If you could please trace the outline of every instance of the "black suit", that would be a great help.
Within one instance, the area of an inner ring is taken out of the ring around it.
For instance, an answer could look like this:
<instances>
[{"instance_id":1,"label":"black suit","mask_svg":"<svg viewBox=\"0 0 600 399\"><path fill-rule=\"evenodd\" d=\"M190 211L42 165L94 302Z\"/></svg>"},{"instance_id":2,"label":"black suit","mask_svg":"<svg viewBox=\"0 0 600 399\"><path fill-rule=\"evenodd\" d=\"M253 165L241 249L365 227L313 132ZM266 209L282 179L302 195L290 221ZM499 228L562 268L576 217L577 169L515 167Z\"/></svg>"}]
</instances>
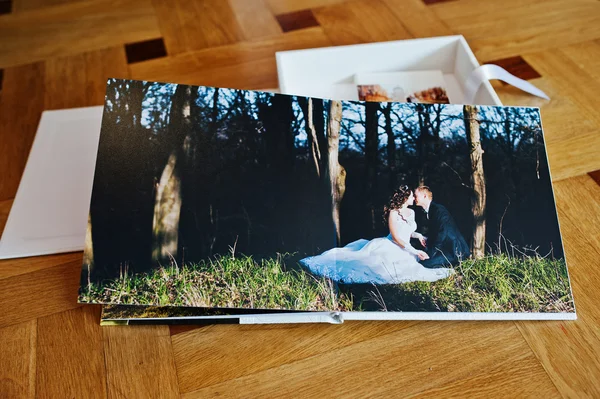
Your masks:
<instances>
[{"instance_id":1,"label":"black suit","mask_svg":"<svg viewBox=\"0 0 600 399\"><path fill-rule=\"evenodd\" d=\"M454 220L447 209L443 205L431 202L427 218L423 221L425 225L427 233L427 246L426 251L430 258L421 262L422 265L429 268L449 267L458 263L459 259L464 259L470 256L470 252L469 247L459 230Z\"/></svg>"}]
</instances>

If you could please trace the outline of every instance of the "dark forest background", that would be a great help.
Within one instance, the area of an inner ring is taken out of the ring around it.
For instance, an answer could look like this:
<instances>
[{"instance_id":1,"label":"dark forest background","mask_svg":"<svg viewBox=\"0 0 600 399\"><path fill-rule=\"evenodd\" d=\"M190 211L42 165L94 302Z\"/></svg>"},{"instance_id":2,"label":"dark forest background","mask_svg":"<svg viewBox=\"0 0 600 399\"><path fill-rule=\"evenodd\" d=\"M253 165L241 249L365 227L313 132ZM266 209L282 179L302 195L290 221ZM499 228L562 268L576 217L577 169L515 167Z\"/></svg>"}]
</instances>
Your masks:
<instances>
[{"instance_id":1,"label":"dark forest background","mask_svg":"<svg viewBox=\"0 0 600 399\"><path fill-rule=\"evenodd\" d=\"M429 185L436 201L448 207L467 241L477 246L476 234L484 231L484 252L511 251L512 245L563 258L562 247L538 109L523 108L392 103L340 102L258 92L110 79L108 83L90 213L82 280L118 277L124 266L136 273L172 263L183 264L234 251L261 259L292 252L299 259L362 238L371 239L389 234L382 217L383 207L398 184ZM478 148L482 149L480 166L472 159ZM476 130L478 141L472 141Z\"/></svg>"}]
</instances>

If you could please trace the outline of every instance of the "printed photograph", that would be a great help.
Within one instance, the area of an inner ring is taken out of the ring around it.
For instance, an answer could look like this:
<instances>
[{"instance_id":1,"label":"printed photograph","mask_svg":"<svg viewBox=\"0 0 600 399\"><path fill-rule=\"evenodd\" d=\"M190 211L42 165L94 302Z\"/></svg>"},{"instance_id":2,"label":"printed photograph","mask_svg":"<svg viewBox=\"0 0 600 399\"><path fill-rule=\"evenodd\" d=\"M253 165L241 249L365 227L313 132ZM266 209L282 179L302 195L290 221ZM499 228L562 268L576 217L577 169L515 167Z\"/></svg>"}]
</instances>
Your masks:
<instances>
[{"instance_id":1,"label":"printed photograph","mask_svg":"<svg viewBox=\"0 0 600 399\"><path fill-rule=\"evenodd\" d=\"M441 71L430 71L391 72L383 73L363 73L355 75L354 80L358 90L358 99L361 101L426 103L431 104L435 103L448 104L450 101L445 86L445 81Z\"/></svg>"},{"instance_id":2,"label":"printed photograph","mask_svg":"<svg viewBox=\"0 0 600 399\"><path fill-rule=\"evenodd\" d=\"M108 82L86 240L78 301L88 303L206 308L311 311L469 312L574 312L538 108L500 107L418 103L339 101L239 90L113 79Z\"/></svg>"}]
</instances>

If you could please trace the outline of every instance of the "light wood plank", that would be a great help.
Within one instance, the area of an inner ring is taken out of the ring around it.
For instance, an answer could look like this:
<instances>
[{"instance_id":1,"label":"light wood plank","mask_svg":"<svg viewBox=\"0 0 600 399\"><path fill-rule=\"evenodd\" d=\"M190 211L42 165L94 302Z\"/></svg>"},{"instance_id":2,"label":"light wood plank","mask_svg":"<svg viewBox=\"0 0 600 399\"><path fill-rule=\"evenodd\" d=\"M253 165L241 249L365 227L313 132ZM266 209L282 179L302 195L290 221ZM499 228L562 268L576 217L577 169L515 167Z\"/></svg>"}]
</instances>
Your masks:
<instances>
[{"instance_id":1,"label":"light wood plank","mask_svg":"<svg viewBox=\"0 0 600 399\"><path fill-rule=\"evenodd\" d=\"M68 263L82 262L82 252L73 252L69 253L52 255L0 260L0 280L16 276L25 275L34 272L50 268Z\"/></svg>"},{"instance_id":2,"label":"light wood plank","mask_svg":"<svg viewBox=\"0 0 600 399\"><path fill-rule=\"evenodd\" d=\"M440 19L433 13L430 7L426 6L422 0L382 0L393 14L402 24L410 34L411 36L416 38L452 35L452 30Z\"/></svg>"},{"instance_id":3,"label":"light wood plank","mask_svg":"<svg viewBox=\"0 0 600 399\"><path fill-rule=\"evenodd\" d=\"M525 2L514 0L489 4L475 0L462 0L458 2L443 2L430 7L453 31L463 34L480 59L496 59L563 46L600 37L600 4L596 1L579 1L565 2L558 0Z\"/></svg>"},{"instance_id":4,"label":"light wood plank","mask_svg":"<svg viewBox=\"0 0 600 399\"><path fill-rule=\"evenodd\" d=\"M513 324L498 322L457 323L451 322L432 322L419 324L395 333L386 334L351 345L329 351L297 361L286 362L283 358L280 366L272 368L184 394L184 398L224 396L233 397L255 397L270 392L282 397L292 396L309 397L326 394L336 397L398 397L421 396L450 397L477 392L484 396L486 392L498 397L535 397L556 398L560 395Z\"/></svg>"},{"instance_id":5,"label":"light wood plank","mask_svg":"<svg viewBox=\"0 0 600 399\"><path fill-rule=\"evenodd\" d=\"M35 398L35 390L36 356L37 330L37 322L34 320L24 323L0 329L0 377L0 397L5 398Z\"/></svg>"},{"instance_id":6,"label":"light wood plank","mask_svg":"<svg viewBox=\"0 0 600 399\"><path fill-rule=\"evenodd\" d=\"M0 68L34 62L60 56L69 55L105 48L126 43L141 41L161 37L153 6L144 0L96 0L55 6L22 13L9 14L0 16L0 51Z\"/></svg>"},{"instance_id":7,"label":"light wood plank","mask_svg":"<svg viewBox=\"0 0 600 399\"><path fill-rule=\"evenodd\" d=\"M106 398L106 388L105 367L102 346L102 333L99 324L99 306L87 306L82 308L72 310L41 318L38 321L37 366L37 383L36 388L37 398Z\"/></svg>"},{"instance_id":8,"label":"light wood plank","mask_svg":"<svg viewBox=\"0 0 600 399\"><path fill-rule=\"evenodd\" d=\"M592 41L584 42L561 48L561 51L568 56L570 60L577 64L578 68L585 71L588 75L593 77L596 82L600 82L600 40L596 40Z\"/></svg>"},{"instance_id":9,"label":"light wood plank","mask_svg":"<svg viewBox=\"0 0 600 399\"><path fill-rule=\"evenodd\" d=\"M600 92L600 82L596 81L586 70L582 69L563 52L559 49L529 54L524 57L536 70L544 76L548 76L560 92L556 94L567 97L577 105L586 116L586 118L594 122L596 126L600 126L600 110L596 103L588 101Z\"/></svg>"},{"instance_id":10,"label":"light wood plank","mask_svg":"<svg viewBox=\"0 0 600 399\"><path fill-rule=\"evenodd\" d=\"M103 105L106 89L106 82L108 78L113 77L128 78L128 70L124 47L120 46L86 53L63 57L53 58L46 61L45 89L45 95L44 99L45 109L60 109L86 106Z\"/></svg>"},{"instance_id":11,"label":"light wood plank","mask_svg":"<svg viewBox=\"0 0 600 399\"><path fill-rule=\"evenodd\" d=\"M312 28L297 32L287 33L280 36L259 40L192 52L173 57L142 62L130 65L130 74L133 79L153 80L211 86L232 87L244 89L258 89L278 86L275 58L275 51L326 46L331 43L320 28Z\"/></svg>"},{"instance_id":12,"label":"light wood plank","mask_svg":"<svg viewBox=\"0 0 600 399\"><path fill-rule=\"evenodd\" d=\"M178 373L181 392L189 392L275 367L305 359L377 337L403 331L418 322L374 322L368 323L348 322L340 326L324 325L239 326L233 325L216 325L172 336L173 347ZM235 368L220 359L237 359Z\"/></svg>"},{"instance_id":13,"label":"light wood plank","mask_svg":"<svg viewBox=\"0 0 600 399\"><path fill-rule=\"evenodd\" d=\"M582 176L555 183L555 191L560 211L561 230L564 238L565 250L578 317L578 321L566 322L549 322L543 323L521 322L516 324L564 397L598 397L600 393L600 329L600 310L598 306L598 287L600 283L600 270L597 266L600 255L600 187L588 176ZM581 203L586 203L584 212L581 208Z\"/></svg>"},{"instance_id":14,"label":"light wood plank","mask_svg":"<svg viewBox=\"0 0 600 399\"><path fill-rule=\"evenodd\" d=\"M129 327L116 326L103 328L103 337L108 386L108 398L117 398L142 397L147 398L178 398L179 394L168 326L141 326Z\"/></svg>"},{"instance_id":15,"label":"light wood plank","mask_svg":"<svg viewBox=\"0 0 600 399\"><path fill-rule=\"evenodd\" d=\"M243 39L243 33L228 2L220 0L199 0L195 1L177 0L154 0L153 3L160 22L160 27L168 54L173 55L189 51L235 43Z\"/></svg>"},{"instance_id":16,"label":"light wood plank","mask_svg":"<svg viewBox=\"0 0 600 399\"><path fill-rule=\"evenodd\" d=\"M24 274L11 277L0 280L0 328L11 325L20 323L82 306L77 303L77 298L82 262L79 260L41 269Z\"/></svg>"},{"instance_id":17,"label":"light wood plank","mask_svg":"<svg viewBox=\"0 0 600 399\"><path fill-rule=\"evenodd\" d=\"M380 0L356 0L344 4L342 7L335 5L314 10L314 15L334 45L344 45L360 43L406 39L411 38L411 35L397 18L393 14L391 10Z\"/></svg>"},{"instance_id":18,"label":"light wood plank","mask_svg":"<svg viewBox=\"0 0 600 399\"><path fill-rule=\"evenodd\" d=\"M0 201L13 199L16 193L36 131L43 107L44 79L44 64L39 63L4 69L4 74L2 91L0 91L0 172Z\"/></svg>"},{"instance_id":19,"label":"light wood plank","mask_svg":"<svg viewBox=\"0 0 600 399\"><path fill-rule=\"evenodd\" d=\"M274 36L282 34L281 28L274 16L267 6L264 0L229 0L229 2L243 33L244 39L249 40L270 36Z\"/></svg>"}]
</instances>

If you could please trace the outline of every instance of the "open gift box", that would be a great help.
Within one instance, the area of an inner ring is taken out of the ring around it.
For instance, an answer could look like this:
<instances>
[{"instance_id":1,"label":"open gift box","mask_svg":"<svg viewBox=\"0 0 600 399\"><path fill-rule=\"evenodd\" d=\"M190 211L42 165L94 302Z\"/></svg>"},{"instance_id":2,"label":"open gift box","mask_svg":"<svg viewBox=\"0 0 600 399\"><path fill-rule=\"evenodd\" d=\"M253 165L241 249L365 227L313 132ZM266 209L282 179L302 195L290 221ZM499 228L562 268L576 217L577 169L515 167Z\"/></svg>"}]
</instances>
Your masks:
<instances>
[{"instance_id":1,"label":"open gift box","mask_svg":"<svg viewBox=\"0 0 600 399\"><path fill-rule=\"evenodd\" d=\"M280 93L343 100L356 100L356 90L348 90L348 86L352 86L356 74L379 72L393 72L441 70L451 102L459 104L471 103L466 85L470 76L480 65L463 36L452 36L407 40L281 52L276 53ZM483 80L474 95L472 103L479 105L503 105L488 80Z\"/></svg>"},{"instance_id":2,"label":"open gift box","mask_svg":"<svg viewBox=\"0 0 600 399\"><path fill-rule=\"evenodd\" d=\"M47 111L43 113L21 182L0 242L0 259L76 251L84 248L87 222L103 107L91 107L65 110ZM357 73L441 70L449 96L453 103L461 103L465 100L466 81L479 65L463 36L440 37L282 52L276 54L281 93L316 97L354 100L346 89ZM486 79L479 86L473 98L476 105L503 105Z\"/></svg>"}]
</instances>

